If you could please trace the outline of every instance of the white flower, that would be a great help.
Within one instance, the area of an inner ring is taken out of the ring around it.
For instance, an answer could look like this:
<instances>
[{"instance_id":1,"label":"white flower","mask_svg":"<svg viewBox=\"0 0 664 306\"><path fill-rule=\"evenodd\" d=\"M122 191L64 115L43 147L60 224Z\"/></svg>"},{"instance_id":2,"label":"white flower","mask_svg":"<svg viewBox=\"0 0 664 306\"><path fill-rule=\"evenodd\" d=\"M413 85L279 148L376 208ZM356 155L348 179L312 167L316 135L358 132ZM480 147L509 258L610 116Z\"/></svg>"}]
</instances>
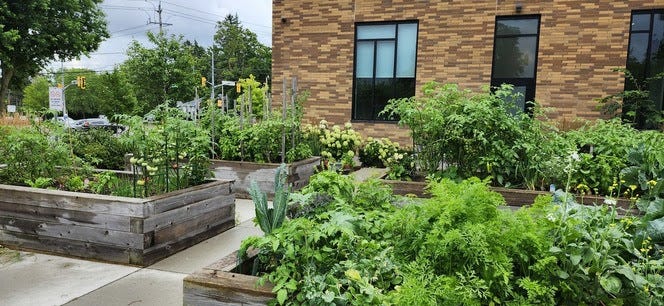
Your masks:
<instances>
[{"instance_id":1,"label":"white flower","mask_svg":"<svg viewBox=\"0 0 664 306\"><path fill-rule=\"evenodd\" d=\"M573 161L580 161L580 158L577 152L575 152L571 154L570 157Z\"/></svg>"},{"instance_id":2,"label":"white flower","mask_svg":"<svg viewBox=\"0 0 664 306\"><path fill-rule=\"evenodd\" d=\"M604 200L604 204L611 205L616 205L617 203L616 199L612 198L605 198Z\"/></svg>"}]
</instances>

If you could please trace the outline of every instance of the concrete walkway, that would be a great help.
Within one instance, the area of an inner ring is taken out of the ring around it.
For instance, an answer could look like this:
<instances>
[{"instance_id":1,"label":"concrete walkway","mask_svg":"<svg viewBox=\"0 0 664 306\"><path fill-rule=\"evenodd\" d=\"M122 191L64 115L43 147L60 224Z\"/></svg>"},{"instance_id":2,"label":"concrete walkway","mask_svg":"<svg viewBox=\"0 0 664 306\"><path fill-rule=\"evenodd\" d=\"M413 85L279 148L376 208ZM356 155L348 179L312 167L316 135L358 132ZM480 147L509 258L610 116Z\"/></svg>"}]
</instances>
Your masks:
<instances>
[{"instance_id":1,"label":"concrete walkway","mask_svg":"<svg viewBox=\"0 0 664 306\"><path fill-rule=\"evenodd\" d=\"M263 234L254 224L252 220L255 215L253 203L249 200L236 199L236 219L239 223L236 227L187 249L173 255L151 266L143 268L89 261L35 253L21 252L18 260L0 263L0 305L178 305L182 305L183 278L200 269L237 250L242 240L249 236Z\"/></svg>"}]
</instances>

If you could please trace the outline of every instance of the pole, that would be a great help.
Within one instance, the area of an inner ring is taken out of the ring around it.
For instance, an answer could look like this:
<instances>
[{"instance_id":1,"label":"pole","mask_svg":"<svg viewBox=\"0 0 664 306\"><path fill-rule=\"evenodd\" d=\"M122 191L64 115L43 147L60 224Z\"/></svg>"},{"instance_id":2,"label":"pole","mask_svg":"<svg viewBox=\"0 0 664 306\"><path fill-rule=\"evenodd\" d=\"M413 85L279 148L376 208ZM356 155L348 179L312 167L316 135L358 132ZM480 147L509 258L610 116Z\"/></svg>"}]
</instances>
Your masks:
<instances>
[{"instance_id":1,"label":"pole","mask_svg":"<svg viewBox=\"0 0 664 306\"><path fill-rule=\"evenodd\" d=\"M214 101L214 96L215 80L214 53L213 48L211 51L211 92L210 99Z\"/></svg>"},{"instance_id":2,"label":"pole","mask_svg":"<svg viewBox=\"0 0 664 306\"><path fill-rule=\"evenodd\" d=\"M287 99L286 94L287 84L287 80L284 76L282 87L282 121L285 122L286 118L286 109ZM285 161L286 149L285 151L286 143L286 137L285 124L282 128L282 132L281 155L282 163L286 162Z\"/></svg>"},{"instance_id":3,"label":"pole","mask_svg":"<svg viewBox=\"0 0 664 306\"><path fill-rule=\"evenodd\" d=\"M215 119L216 107L214 97L214 47L211 50L211 93L210 97L211 109L210 126L211 130L212 146L212 155L214 159L216 156L215 143L216 145L215 136L216 124ZM223 91L223 86L222 89Z\"/></svg>"},{"instance_id":4,"label":"pole","mask_svg":"<svg viewBox=\"0 0 664 306\"><path fill-rule=\"evenodd\" d=\"M295 106L297 91L297 77L293 77L292 82L291 103L291 120L295 121L295 113L296 111ZM291 127L291 149L295 149L295 123L294 121Z\"/></svg>"},{"instance_id":5,"label":"pole","mask_svg":"<svg viewBox=\"0 0 664 306\"><path fill-rule=\"evenodd\" d=\"M66 118L68 117L66 106L65 91L65 85L64 66L64 62L65 61L61 60L61 73L62 95L63 113L63 117Z\"/></svg>"}]
</instances>

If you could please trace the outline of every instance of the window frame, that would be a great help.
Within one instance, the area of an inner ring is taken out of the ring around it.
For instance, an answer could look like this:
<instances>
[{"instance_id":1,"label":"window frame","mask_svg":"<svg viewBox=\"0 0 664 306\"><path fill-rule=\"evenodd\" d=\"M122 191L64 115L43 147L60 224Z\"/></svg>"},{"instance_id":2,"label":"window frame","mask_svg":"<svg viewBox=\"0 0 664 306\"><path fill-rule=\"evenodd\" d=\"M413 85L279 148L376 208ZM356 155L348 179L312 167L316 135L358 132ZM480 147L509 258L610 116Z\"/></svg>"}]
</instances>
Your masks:
<instances>
[{"instance_id":1,"label":"window frame","mask_svg":"<svg viewBox=\"0 0 664 306\"><path fill-rule=\"evenodd\" d=\"M627 56L625 62L625 69L628 69L629 60L631 53L632 34L648 34L648 39L647 43L645 64L643 70L643 76L634 76L635 78L642 77L641 81L643 81L649 77L652 60L651 61L652 53L652 39L654 28L654 18L656 14L664 15L664 7L659 9L640 9L631 11L627 45ZM648 30L632 30L632 23L633 25L635 15L643 15L648 14L650 18ZM625 78L624 83L624 90L628 90L629 79ZM659 102L660 110L664 110L664 98Z\"/></svg>"},{"instance_id":2,"label":"window frame","mask_svg":"<svg viewBox=\"0 0 664 306\"><path fill-rule=\"evenodd\" d=\"M515 87L526 86L526 92L524 96L524 113L532 114L534 105L533 101L534 101L536 92L538 63L539 59L539 49L541 29L541 24L542 18L541 14L530 14L526 15L500 15L495 17L492 54L491 77L490 83L492 88L500 86L503 84L509 84ZM534 70L532 77L524 78L513 78L495 77L496 70L496 47L499 38L520 38L522 37L536 37L535 48ZM537 26L536 33L532 34L498 34L497 30L499 21L508 20L523 20L526 19L537 19Z\"/></svg>"},{"instance_id":3,"label":"window frame","mask_svg":"<svg viewBox=\"0 0 664 306\"><path fill-rule=\"evenodd\" d=\"M394 47L393 70L391 80L395 82L399 79L397 76L398 63L397 62L398 56L399 24L413 24L416 26L415 51L415 64L413 77L403 79L412 79L416 88L417 66L417 59L418 55L420 23L416 18L410 20L387 21L367 22L355 22L354 27L353 54L353 62L352 66L353 72L352 86L351 117L351 122L384 123L398 123L398 119L391 120L381 119L360 119L356 118L357 98L356 92L358 84L357 79L357 50L358 42L373 42L372 84L371 85L372 89L371 108L375 108L377 104L375 100L376 92L376 85L377 79L384 79L376 77L376 66L378 49L376 45L379 42L394 42ZM394 38L358 39L358 27L365 26L378 26L381 25L395 25L395 33ZM396 94L396 85L395 92Z\"/></svg>"}]
</instances>

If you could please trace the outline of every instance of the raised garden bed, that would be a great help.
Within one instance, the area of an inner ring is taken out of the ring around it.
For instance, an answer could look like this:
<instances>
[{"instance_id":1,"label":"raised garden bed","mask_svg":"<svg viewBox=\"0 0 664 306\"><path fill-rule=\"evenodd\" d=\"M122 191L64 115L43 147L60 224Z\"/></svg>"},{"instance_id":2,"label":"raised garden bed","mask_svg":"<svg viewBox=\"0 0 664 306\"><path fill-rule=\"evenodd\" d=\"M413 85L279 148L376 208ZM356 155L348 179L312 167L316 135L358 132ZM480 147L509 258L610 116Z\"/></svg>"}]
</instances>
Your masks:
<instances>
[{"instance_id":1,"label":"raised garden bed","mask_svg":"<svg viewBox=\"0 0 664 306\"><path fill-rule=\"evenodd\" d=\"M501 194L505 199L508 206L522 206L532 204L537 196L542 195L551 194L550 192L496 187L490 187L490 189ZM391 186L393 189L394 194L403 195L414 195L418 197L430 197L424 191L427 182L384 180L380 180L383 182ZM588 195L589 196L577 196L576 199L577 203L590 204L596 203L600 204L604 203L604 197ZM624 209L629 209L631 205L629 199L619 198L616 205Z\"/></svg>"},{"instance_id":2,"label":"raised garden bed","mask_svg":"<svg viewBox=\"0 0 664 306\"><path fill-rule=\"evenodd\" d=\"M268 301L273 300L276 296L272 291L273 286L269 284L262 286L257 285L258 277L247 275L251 268L252 260L248 260L238 264L237 253L236 251L211 265L184 278L183 301L183 305L266 305Z\"/></svg>"},{"instance_id":3,"label":"raised garden bed","mask_svg":"<svg viewBox=\"0 0 664 306\"><path fill-rule=\"evenodd\" d=\"M134 198L110 196L8 185L0 185L0 239L0 244L10 247L125 264L146 266L235 226L235 204L231 180L216 180L201 185L147 198Z\"/></svg>"},{"instance_id":4,"label":"raised garden bed","mask_svg":"<svg viewBox=\"0 0 664 306\"><path fill-rule=\"evenodd\" d=\"M260 163L236 161L212 160L212 170L216 178L221 179L234 180L235 182L233 186L236 196L240 198L249 198L249 190L251 181L256 181L260 189L272 196L274 192L274 178L276 170L281 164L273 163ZM298 190L307 185L310 177L315 171L320 162L320 157L312 157L307 159L288 164L287 163L288 177L287 181L293 190Z\"/></svg>"}]
</instances>

